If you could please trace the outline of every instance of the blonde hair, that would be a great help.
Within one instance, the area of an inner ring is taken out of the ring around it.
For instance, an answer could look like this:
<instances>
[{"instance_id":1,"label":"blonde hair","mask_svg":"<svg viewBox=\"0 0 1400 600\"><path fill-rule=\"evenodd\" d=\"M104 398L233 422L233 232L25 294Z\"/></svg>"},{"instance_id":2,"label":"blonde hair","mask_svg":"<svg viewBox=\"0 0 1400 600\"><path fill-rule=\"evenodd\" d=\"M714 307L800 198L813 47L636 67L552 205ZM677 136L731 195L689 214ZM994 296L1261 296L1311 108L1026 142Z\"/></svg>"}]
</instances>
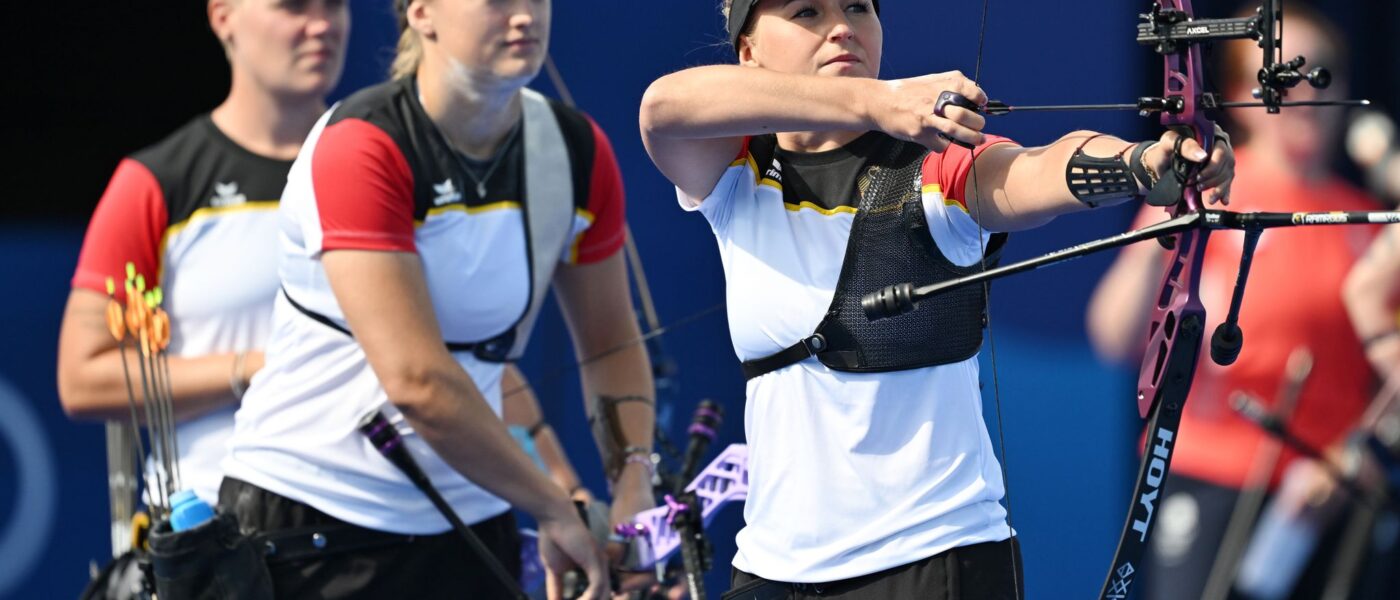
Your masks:
<instances>
[{"instance_id":1,"label":"blonde hair","mask_svg":"<svg viewBox=\"0 0 1400 600\"><path fill-rule=\"evenodd\" d=\"M412 0L392 0L400 28L400 37L397 44L395 56L390 68L390 77L395 80L414 75L420 64L424 53L422 41L418 32L408 26L407 17L407 9Z\"/></svg>"},{"instance_id":2,"label":"blonde hair","mask_svg":"<svg viewBox=\"0 0 1400 600\"><path fill-rule=\"evenodd\" d=\"M401 34L398 42L395 56L390 68L390 77L395 80L414 75L422 59L423 53L423 47L418 33L410 28L405 28Z\"/></svg>"}]
</instances>

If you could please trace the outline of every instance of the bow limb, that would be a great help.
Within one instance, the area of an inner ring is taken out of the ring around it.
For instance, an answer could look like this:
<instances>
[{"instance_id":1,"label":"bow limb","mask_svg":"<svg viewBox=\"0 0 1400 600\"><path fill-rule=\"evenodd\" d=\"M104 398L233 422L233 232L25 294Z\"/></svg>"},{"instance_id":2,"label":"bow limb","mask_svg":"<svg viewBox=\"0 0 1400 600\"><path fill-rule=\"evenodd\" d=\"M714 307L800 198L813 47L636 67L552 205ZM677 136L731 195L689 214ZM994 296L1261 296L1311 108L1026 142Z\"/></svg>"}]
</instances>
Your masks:
<instances>
[{"instance_id":1,"label":"bow limb","mask_svg":"<svg viewBox=\"0 0 1400 600\"><path fill-rule=\"evenodd\" d=\"M1120 540L1100 595L1102 600L1127 598L1146 549L1171 463L1183 408L1189 394L1204 337L1206 312L1199 295L1201 268L1210 231L1206 229L1186 230L1163 241L1173 251L1151 311L1145 354L1138 381L1138 402L1140 415L1147 418L1146 443ZM1180 112L1163 111L1160 123L1180 134L1194 138L1209 155L1213 147L1215 125L1199 104L1204 89L1201 53L1198 44L1186 43L1164 54L1164 99L1180 99ZM1173 158L1173 173L1161 175L1164 181L1174 177L1181 190L1181 198L1167 209L1172 218L1205 210L1194 181L1197 168L1176 154ZM1189 21L1193 16L1190 0L1157 0L1153 15L1172 14Z\"/></svg>"}]
</instances>

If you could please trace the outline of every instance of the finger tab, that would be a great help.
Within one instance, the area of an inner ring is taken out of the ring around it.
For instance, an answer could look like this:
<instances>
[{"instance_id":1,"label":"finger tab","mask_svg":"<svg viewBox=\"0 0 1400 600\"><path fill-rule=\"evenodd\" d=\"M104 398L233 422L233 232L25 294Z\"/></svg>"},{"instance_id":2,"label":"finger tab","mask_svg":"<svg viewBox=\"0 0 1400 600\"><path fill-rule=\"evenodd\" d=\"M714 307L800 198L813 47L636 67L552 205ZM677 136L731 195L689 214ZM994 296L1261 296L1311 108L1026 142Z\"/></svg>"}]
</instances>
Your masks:
<instances>
[{"instance_id":1,"label":"finger tab","mask_svg":"<svg viewBox=\"0 0 1400 600\"><path fill-rule=\"evenodd\" d=\"M964 96L952 91L942 91L938 97L933 112L937 117L946 118L945 111L949 105L958 106L975 113L981 113L981 107Z\"/></svg>"}]
</instances>

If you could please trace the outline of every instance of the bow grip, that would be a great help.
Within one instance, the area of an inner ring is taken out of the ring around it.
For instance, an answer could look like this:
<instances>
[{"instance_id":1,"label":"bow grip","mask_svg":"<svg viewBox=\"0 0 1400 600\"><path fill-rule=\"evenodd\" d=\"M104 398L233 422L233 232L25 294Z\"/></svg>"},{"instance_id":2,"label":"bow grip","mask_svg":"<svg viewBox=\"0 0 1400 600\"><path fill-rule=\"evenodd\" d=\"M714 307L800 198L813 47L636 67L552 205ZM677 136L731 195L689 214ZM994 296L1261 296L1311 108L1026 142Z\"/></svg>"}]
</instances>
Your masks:
<instances>
[{"instance_id":1,"label":"bow grip","mask_svg":"<svg viewBox=\"0 0 1400 600\"><path fill-rule=\"evenodd\" d=\"M1196 128L1185 124L1177 124L1167 127L1179 136L1172 153L1171 169L1169 173L1163 173L1145 198L1145 203L1152 206L1166 207L1173 206L1184 201L1186 188L1195 174L1203 165L1187 160L1182 156L1181 148L1186 139L1197 140L1209 152L1209 141L1198 139Z\"/></svg>"}]
</instances>

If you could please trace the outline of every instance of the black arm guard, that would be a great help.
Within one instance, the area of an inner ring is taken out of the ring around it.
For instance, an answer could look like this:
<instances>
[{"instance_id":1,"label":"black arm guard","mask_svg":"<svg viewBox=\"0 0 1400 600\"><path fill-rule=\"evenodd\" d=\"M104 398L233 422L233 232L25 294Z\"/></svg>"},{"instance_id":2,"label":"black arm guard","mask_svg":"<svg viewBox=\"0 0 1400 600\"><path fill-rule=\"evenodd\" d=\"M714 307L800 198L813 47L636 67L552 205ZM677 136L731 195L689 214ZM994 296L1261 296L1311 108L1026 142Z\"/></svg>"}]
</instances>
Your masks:
<instances>
[{"instance_id":1,"label":"black arm guard","mask_svg":"<svg viewBox=\"0 0 1400 600\"><path fill-rule=\"evenodd\" d=\"M1139 196L1138 179L1123 158L1123 152L1103 158L1084 155L1082 146L1074 152L1066 167L1066 183L1075 198L1091 208L1095 208L1107 201L1132 198Z\"/></svg>"}]
</instances>

